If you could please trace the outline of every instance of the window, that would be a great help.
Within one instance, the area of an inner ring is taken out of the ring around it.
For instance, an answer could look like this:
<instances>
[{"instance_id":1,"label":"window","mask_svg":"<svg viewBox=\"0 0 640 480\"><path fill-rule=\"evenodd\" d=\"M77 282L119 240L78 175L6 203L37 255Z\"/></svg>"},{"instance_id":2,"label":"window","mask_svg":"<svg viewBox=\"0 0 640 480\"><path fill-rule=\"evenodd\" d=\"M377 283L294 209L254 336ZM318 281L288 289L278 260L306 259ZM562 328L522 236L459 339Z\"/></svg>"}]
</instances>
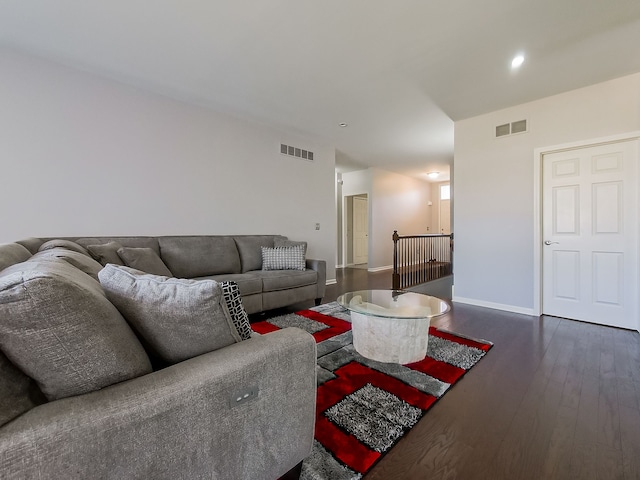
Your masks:
<instances>
[{"instance_id":1,"label":"window","mask_svg":"<svg viewBox=\"0 0 640 480\"><path fill-rule=\"evenodd\" d=\"M440 200L449 200L450 198L450 187L449 183L444 185L440 185Z\"/></svg>"}]
</instances>

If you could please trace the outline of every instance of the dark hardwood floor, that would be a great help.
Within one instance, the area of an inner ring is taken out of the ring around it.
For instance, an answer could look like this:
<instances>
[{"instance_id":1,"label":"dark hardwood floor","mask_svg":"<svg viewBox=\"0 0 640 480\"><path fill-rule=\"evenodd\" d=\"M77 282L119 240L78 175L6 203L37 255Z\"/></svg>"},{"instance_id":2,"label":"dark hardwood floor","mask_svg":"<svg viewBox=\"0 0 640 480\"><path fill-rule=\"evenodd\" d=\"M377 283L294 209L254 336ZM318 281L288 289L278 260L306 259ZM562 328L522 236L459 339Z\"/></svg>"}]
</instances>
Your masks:
<instances>
[{"instance_id":1,"label":"dark hardwood floor","mask_svg":"<svg viewBox=\"0 0 640 480\"><path fill-rule=\"evenodd\" d=\"M515 480L566 479L594 480L599 479L640 479L640 333L546 316L533 317L455 303L449 313L434 320L431 324L454 332L492 341L494 348L427 413L424 417L366 476L366 480L415 479ZM369 273L365 270L347 268L338 270L338 284L329 286L324 301L332 301L342 292L367 288L391 288L391 272Z\"/></svg>"}]
</instances>

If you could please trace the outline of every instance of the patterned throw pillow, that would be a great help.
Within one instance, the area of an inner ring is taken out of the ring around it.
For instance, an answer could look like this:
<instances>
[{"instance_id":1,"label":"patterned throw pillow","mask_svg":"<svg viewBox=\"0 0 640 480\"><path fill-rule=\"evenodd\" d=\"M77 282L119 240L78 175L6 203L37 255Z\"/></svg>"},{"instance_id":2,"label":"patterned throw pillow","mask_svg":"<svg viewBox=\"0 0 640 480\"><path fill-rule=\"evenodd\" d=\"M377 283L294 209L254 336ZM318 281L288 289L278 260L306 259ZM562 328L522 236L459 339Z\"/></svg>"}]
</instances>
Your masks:
<instances>
[{"instance_id":1,"label":"patterned throw pillow","mask_svg":"<svg viewBox=\"0 0 640 480\"><path fill-rule=\"evenodd\" d=\"M249 321L248 315L243 306L241 297L238 286L235 282L229 281L220 282L220 283L225 301L234 325L242 340L246 340L251 338L252 332Z\"/></svg>"},{"instance_id":2,"label":"patterned throw pillow","mask_svg":"<svg viewBox=\"0 0 640 480\"><path fill-rule=\"evenodd\" d=\"M304 248L301 244L297 246L269 248L267 247L262 247L262 270L305 270L306 265Z\"/></svg>"}]
</instances>

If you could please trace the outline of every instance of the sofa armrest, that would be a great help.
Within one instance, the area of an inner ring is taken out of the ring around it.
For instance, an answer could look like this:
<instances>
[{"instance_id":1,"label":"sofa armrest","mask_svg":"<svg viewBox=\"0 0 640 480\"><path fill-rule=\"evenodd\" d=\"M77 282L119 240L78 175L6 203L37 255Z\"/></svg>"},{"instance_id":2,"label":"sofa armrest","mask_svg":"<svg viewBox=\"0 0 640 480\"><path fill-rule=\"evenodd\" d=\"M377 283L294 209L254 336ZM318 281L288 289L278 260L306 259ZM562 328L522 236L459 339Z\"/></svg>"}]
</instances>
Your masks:
<instances>
[{"instance_id":1,"label":"sofa armrest","mask_svg":"<svg viewBox=\"0 0 640 480\"><path fill-rule=\"evenodd\" d=\"M326 288L326 260L306 259L306 260L306 268L309 269L314 270L318 272L317 294L316 298L320 299L324 297Z\"/></svg>"},{"instance_id":2,"label":"sofa armrest","mask_svg":"<svg viewBox=\"0 0 640 480\"><path fill-rule=\"evenodd\" d=\"M91 393L56 401L36 407L0 428L0 469L7 478L55 478L78 479L95 478L166 479L187 478L238 479L277 478L292 468L311 452L314 431L316 388L316 344L310 335L297 328L289 328L241 342L185 361L162 370ZM250 398L236 401L247 392Z\"/></svg>"}]
</instances>

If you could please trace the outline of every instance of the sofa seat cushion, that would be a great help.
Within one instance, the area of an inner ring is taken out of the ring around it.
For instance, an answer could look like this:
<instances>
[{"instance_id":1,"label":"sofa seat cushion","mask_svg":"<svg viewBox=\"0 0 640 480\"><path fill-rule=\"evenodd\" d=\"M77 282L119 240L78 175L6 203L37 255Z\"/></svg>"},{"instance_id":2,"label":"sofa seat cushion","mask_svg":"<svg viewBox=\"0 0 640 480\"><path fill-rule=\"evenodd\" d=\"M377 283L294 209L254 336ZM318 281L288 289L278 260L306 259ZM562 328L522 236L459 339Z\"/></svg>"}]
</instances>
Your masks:
<instances>
[{"instance_id":1,"label":"sofa seat cushion","mask_svg":"<svg viewBox=\"0 0 640 480\"><path fill-rule=\"evenodd\" d=\"M16 417L36 406L45 403L46 400L34 381L23 373L9 361L7 357L0 351L0 426L4 425Z\"/></svg>"},{"instance_id":2,"label":"sofa seat cushion","mask_svg":"<svg viewBox=\"0 0 640 480\"><path fill-rule=\"evenodd\" d=\"M12 265L25 261L31 257L31 252L25 247L17 243L0 244L0 271Z\"/></svg>"},{"instance_id":3,"label":"sofa seat cushion","mask_svg":"<svg viewBox=\"0 0 640 480\"><path fill-rule=\"evenodd\" d=\"M225 305L222 289L220 283L210 280L196 280L172 278L148 274L123 266L107 265L99 274L100 281L108 297L118 308L130 324L145 341L152 354L166 364L174 364L195 356L225 347L241 340Z\"/></svg>"},{"instance_id":4,"label":"sofa seat cushion","mask_svg":"<svg viewBox=\"0 0 640 480\"><path fill-rule=\"evenodd\" d=\"M38 261L31 260L5 269L0 276L0 348L13 364L35 381L48 399L53 400L85 393L148 373L152 370L149 359L135 335L116 308L106 297L98 282L76 268L60 259L49 259Z\"/></svg>"},{"instance_id":5,"label":"sofa seat cushion","mask_svg":"<svg viewBox=\"0 0 640 480\"><path fill-rule=\"evenodd\" d=\"M263 271L251 272L258 276L262 281L263 287L263 292L267 292L276 291L316 284L318 278L316 270L306 270L302 271L296 270L272 270L270 271Z\"/></svg>"},{"instance_id":6,"label":"sofa seat cushion","mask_svg":"<svg viewBox=\"0 0 640 480\"><path fill-rule=\"evenodd\" d=\"M241 269L240 258L233 238L224 236L169 236L157 238L160 248L160 256L175 277L192 279L193 278L226 273L240 273Z\"/></svg>"},{"instance_id":7,"label":"sofa seat cushion","mask_svg":"<svg viewBox=\"0 0 640 480\"><path fill-rule=\"evenodd\" d=\"M195 278L198 280L202 280L206 279L221 282L227 281L234 282L238 285L240 293L243 296L262 293L263 287L261 278L251 273L246 273L244 274L228 274L214 275Z\"/></svg>"}]
</instances>

